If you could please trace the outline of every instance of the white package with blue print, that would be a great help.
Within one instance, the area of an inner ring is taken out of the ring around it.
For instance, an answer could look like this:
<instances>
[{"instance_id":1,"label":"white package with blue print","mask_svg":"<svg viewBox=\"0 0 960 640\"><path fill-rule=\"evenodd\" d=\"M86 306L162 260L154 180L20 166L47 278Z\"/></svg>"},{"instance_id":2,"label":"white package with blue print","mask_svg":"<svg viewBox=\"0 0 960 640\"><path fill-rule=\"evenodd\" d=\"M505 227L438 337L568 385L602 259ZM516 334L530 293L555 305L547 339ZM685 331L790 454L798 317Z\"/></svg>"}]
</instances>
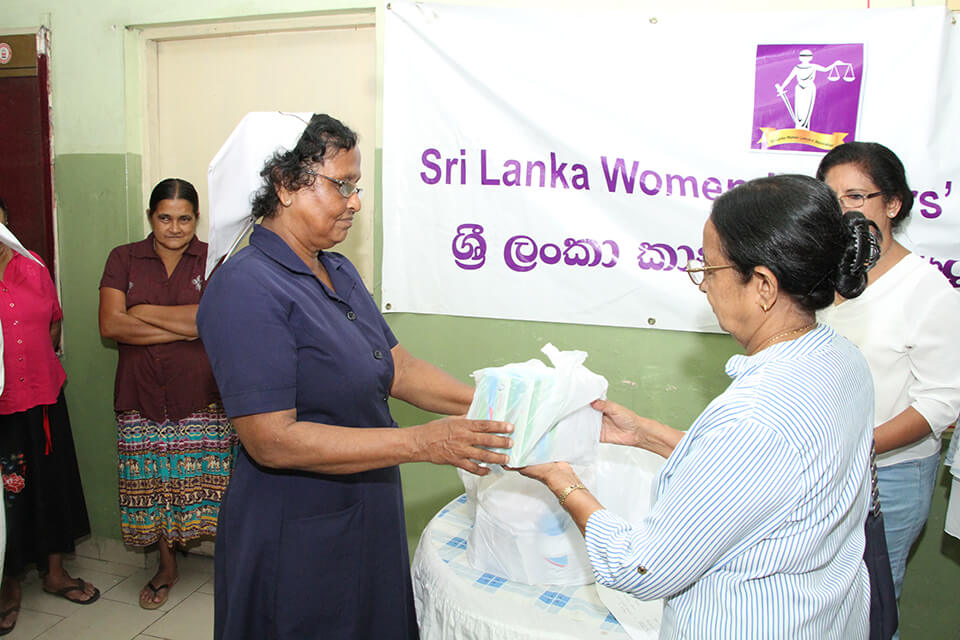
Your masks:
<instances>
[{"instance_id":1,"label":"white package with blue print","mask_svg":"<svg viewBox=\"0 0 960 640\"><path fill-rule=\"evenodd\" d=\"M586 487L596 491L596 469L602 414L589 406L593 400L606 397L607 383L603 377L591 372L583 364L588 354L581 351L560 351L550 343L541 349L553 366L534 360L474 372L477 388L467 417L507 421L514 425L513 446L509 451L511 466L523 466L561 460L571 462ZM460 471L470 504L475 505L475 521L467 542L467 559L474 567L511 580L531 584L579 585L593 583L593 576L583 539L575 524L550 491L539 482L492 465L490 475L479 477Z\"/></svg>"},{"instance_id":2,"label":"white package with blue print","mask_svg":"<svg viewBox=\"0 0 960 640\"><path fill-rule=\"evenodd\" d=\"M512 434L513 446L508 452L511 466L522 466L562 460L577 464L590 464L595 458L599 442L602 414L589 406L592 401L605 397L608 384L605 378L588 370L583 364L588 354L582 351L561 351L548 342L541 350L551 361L551 368L538 359L475 371L476 389L467 418L509 421L515 428Z\"/></svg>"}]
</instances>

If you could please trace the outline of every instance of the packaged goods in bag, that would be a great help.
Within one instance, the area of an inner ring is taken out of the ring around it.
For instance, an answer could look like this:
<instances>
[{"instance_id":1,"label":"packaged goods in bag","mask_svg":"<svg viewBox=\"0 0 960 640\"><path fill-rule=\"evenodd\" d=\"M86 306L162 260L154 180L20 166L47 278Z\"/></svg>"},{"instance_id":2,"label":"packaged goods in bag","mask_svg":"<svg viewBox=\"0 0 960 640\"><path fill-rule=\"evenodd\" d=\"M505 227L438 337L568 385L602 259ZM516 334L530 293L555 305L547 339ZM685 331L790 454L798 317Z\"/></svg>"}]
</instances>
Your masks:
<instances>
[{"instance_id":1,"label":"packaged goods in bag","mask_svg":"<svg viewBox=\"0 0 960 640\"><path fill-rule=\"evenodd\" d=\"M542 348L552 367L537 359L473 372L477 385L468 418L508 421L515 426L509 464L515 467L563 460L574 464L583 483L592 489L596 488L595 466L598 451L602 414L589 405L595 399L606 397L607 381L584 366L587 354L581 351L560 351L550 343ZM594 582L583 539L577 527L550 491L539 482L495 466L486 477L460 472L469 499L475 506L475 523L468 540L467 559L474 567L512 580L533 584L577 585Z\"/></svg>"},{"instance_id":2,"label":"packaged goods in bag","mask_svg":"<svg viewBox=\"0 0 960 640\"><path fill-rule=\"evenodd\" d=\"M495 467L484 478L459 471L468 499L475 511L474 525L467 538L467 561L476 569L517 582L541 585L578 585L594 583L594 578L583 537L571 517L559 504L555 495L541 483L514 472ZM637 448L601 443L593 465L573 467L581 481L605 507L634 525L639 524L651 508L656 476L664 460L658 455Z\"/></svg>"},{"instance_id":3,"label":"packaged goods in bag","mask_svg":"<svg viewBox=\"0 0 960 640\"><path fill-rule=\"evenodd\" d=\"M540 350L551 360L552 368L538 359L475 371L476 389L467 417L511 422L515 428L512 434L513 446L508 452L511 466L521 466L561 460L577 464L588 464L595 459L600 432L602 415L589 405L593 400L606 397L607 379L588 370L584 365L588 353L581 351L561 351L549 343Z\"/></svg>"},{"instance_id":4,"label":"packaged goods in bag","mask_svg":"<svg viewBox=\"0 0 960 640\"><path fill-rule=\"evenodd\" d=\"M475 506L475 520L467 541L467 560L476 569L514 581L529 584L578 585L592 583L594 579L583 538L574 522L558 503L556 497L541 483L514 472L497 468L482 478L460 471L469 499ZM581 479L588 487L596 484L592 468L581 468Z\"/></svg>"}]
</instances>

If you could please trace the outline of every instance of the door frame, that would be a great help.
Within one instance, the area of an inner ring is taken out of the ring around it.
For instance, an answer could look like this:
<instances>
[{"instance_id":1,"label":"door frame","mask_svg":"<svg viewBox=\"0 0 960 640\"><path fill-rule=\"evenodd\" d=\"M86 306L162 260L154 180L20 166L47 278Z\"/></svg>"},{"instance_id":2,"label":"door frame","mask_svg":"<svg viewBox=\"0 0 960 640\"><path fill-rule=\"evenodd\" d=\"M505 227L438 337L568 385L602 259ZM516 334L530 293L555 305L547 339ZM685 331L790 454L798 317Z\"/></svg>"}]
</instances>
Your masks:
<instances>
[{"instance_id":1,"label":"door frame","mask_svg":"<svg viewBox=\"0 0 960 640\"><path fill-rule=\"evenodd\" d=\"M264 16L251 19L237 19L169 24L153 24L127 25L127 86L134 87L127 96L128 148L141 150L141 192L136 200L141 203L148 201L150 187L160 179L158 167L159 142L158 85L158 44L167 41L229 37L243 35L341 29L348 27L376 28L376 8L326 11L307 14ZM137 208L137 215L142 221L144 234L149 231L149 224Z\"/></svg>"}]
</instances>

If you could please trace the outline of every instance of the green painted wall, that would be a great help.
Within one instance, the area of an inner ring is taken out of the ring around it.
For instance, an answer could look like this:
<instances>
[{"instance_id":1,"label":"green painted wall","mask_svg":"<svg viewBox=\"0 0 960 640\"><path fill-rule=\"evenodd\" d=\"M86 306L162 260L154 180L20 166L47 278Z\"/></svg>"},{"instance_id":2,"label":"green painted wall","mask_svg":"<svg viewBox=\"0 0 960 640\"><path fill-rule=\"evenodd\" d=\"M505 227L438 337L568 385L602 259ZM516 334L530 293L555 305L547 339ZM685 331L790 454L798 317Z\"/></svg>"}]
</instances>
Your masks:
<instances>
[{"instance_id":1,"label":"green painted wall","mask_svg":"<svg viewBox=\"0 0 960 640\"><path fill-rule=\"evenodd\" d=\"M93 533L119 539L119 514L117 505L116 432L112 403L114 374L117 354L115 343L100 339L98 327L98 285L107 255L112 248L142 235L142 219L133 213L142 211L139 191L140 157L132 154L62 154L55 161L56 191L59 209L58 226L61 273L60 289L64 311L64 364L68 377L66 391Z\"/></svg>"},{"instance_id":2,"label":"green painted wall","mask_svg":"<svg viewBox=\"0 0 960 640\"><path fill-rule=\"evenodd\" d=\"M154 25L376 7L380 26L384 8L371 0L352 3L341 0L93 0L78 10L76 0L0 0L0 33L33 31L45 25L52 33L51 72L55 150L55 172L68 399L94 535L120 538L116 494L116 449L111 397L117 349L100 339L97 327L97 285L110 248L143 237L141 168L142 132L140 61L132 25ZM590 353L587 365L610 380L610 398L676 427L685 427L727 383L722 364L739 349L727 336L403 314L392 314L387 319L407 348L465 380L473 369L540 356L539 348L548 341L563 349L578 348ZM956 585L960 583L960 546L941 532L947 494L942 483L938 486L930 522L909 566L903 597L905 637L955 637L960 624L960 607L955 606ZM429 518L461 489L453 469L415 463L403 469L410 541L414 543ZM598 0L597 5L645 7L652 11L690 9L768 10L767 0L677 0L668 4L662 0ZM862 0L789 0L782 8L862 8ZM573 0L464 0L463 4L553 6L582 4ZM397 402L392 406L401 425L419 424L431 417ZM874 6L944 5L943 0L875 0ZM382 77L382 28L378 28L379 73ZM378 230L375 245L378 262L383 240Z\"/></svg>"}]
</instances>

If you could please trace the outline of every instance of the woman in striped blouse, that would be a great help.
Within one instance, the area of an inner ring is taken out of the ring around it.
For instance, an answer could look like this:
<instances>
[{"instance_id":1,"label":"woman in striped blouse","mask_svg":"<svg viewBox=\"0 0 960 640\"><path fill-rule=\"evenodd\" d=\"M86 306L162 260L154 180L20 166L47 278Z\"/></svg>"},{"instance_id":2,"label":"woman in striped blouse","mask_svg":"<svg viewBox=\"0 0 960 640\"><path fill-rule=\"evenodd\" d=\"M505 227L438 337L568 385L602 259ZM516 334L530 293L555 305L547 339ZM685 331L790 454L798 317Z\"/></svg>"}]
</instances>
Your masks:
<instances>
[{"instance_id":1,"label":"woman in striped blouse","mask_svg":"<svg viewBox=\"0 0 960 640\"><path fill-rule=\"evenodd\" d=\"M717 639L771 638L852 640L867 637L870 590L864 561L864 526L871 487L868 466L872 436L873 386L866 362L854 345L814 319L816 311L832 303L836 291L846 298L857 296L866 286L866 273L877 253L869 222L859 213L842 216L835 196L825 186L806 176L778 176L750 181L718 197L703 230L703 261L686 266L690 278L705 294L721 326L744 347L746 354L733 356L725 368L732 381L685 433L641 416L612 402L598 401L593 406L603 412L603 441L645 448L668 458L656 482L656 500L647 517L636 527L602 507L565 461L525 468L520 472L546 483L582 530L597 581L645 600L665 599L660 638Z\"/></svg>"}]
</instances>

